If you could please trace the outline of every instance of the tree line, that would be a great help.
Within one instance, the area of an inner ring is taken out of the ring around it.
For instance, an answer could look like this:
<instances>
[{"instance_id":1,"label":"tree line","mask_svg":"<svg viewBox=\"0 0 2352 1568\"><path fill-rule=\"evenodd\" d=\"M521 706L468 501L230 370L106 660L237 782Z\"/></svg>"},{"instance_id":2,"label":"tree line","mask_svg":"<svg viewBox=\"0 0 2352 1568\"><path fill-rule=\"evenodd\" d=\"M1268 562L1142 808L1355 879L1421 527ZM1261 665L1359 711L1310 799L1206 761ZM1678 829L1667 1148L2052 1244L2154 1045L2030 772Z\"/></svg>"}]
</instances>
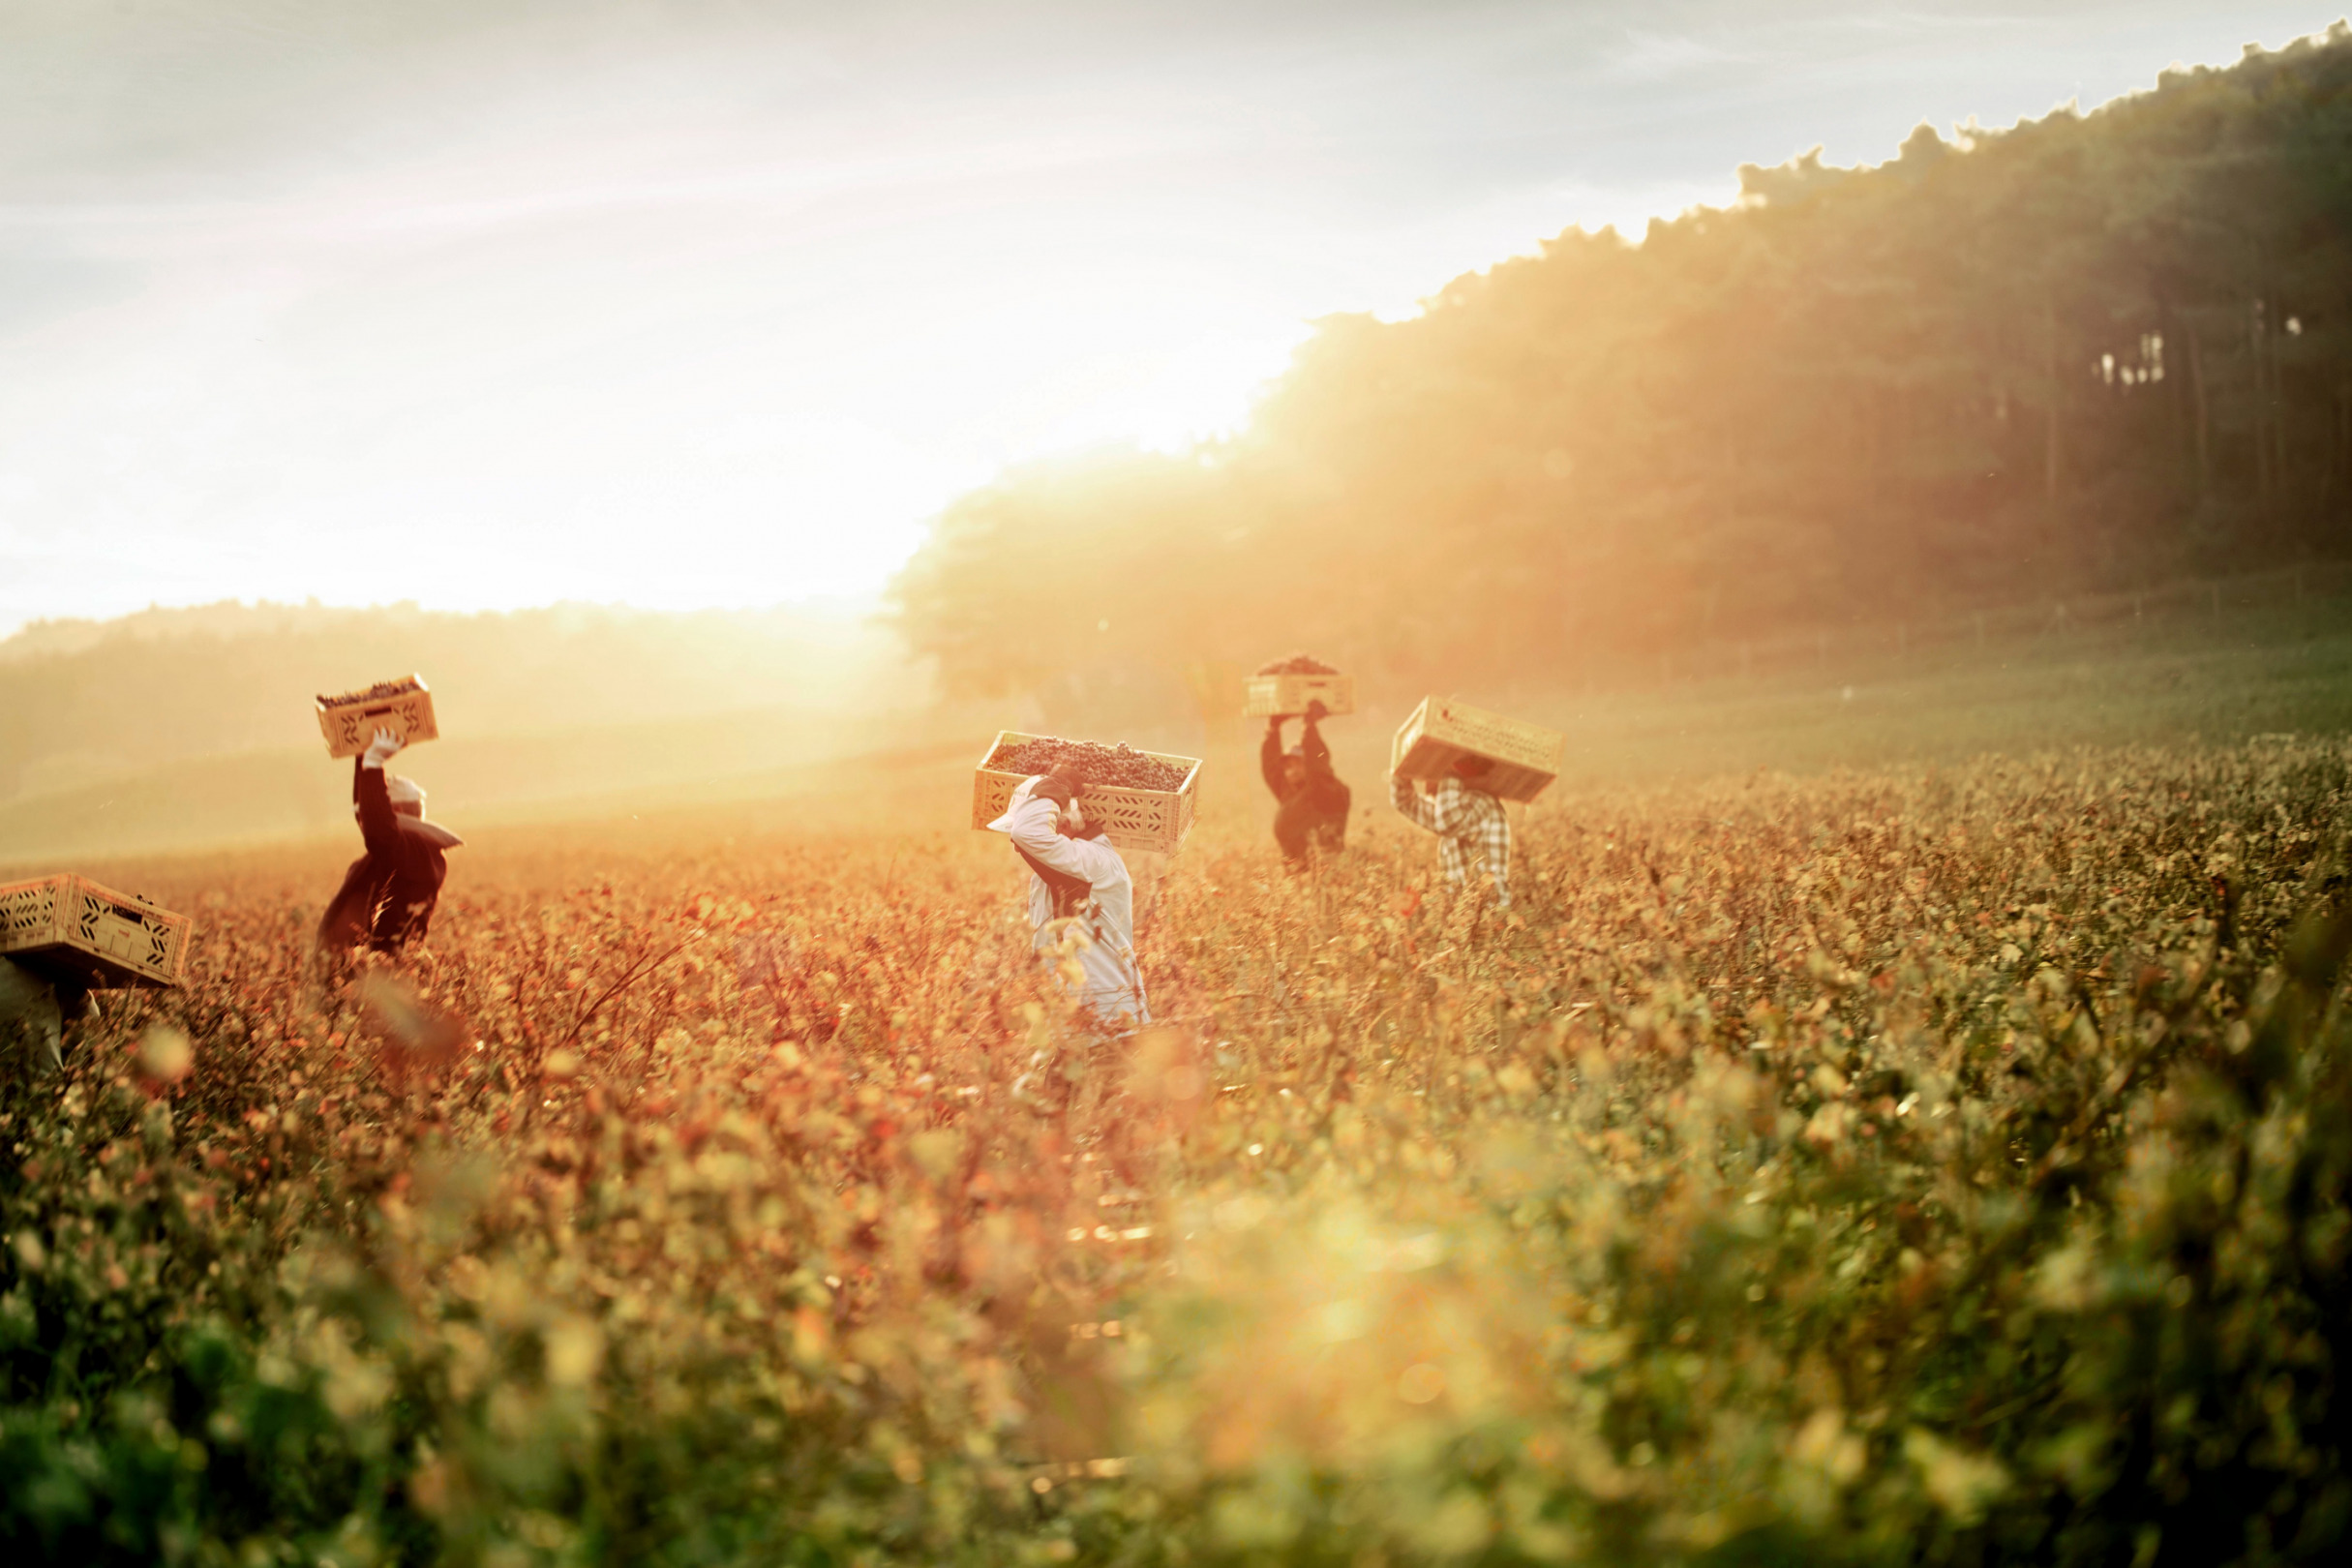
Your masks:
<instances>
[{"instance_id":1,"label":"tree line","mask_svg":"<svg viewBox=\"0 0 2352 1568\"><path fill-rule=\"evenodd\" d=\"M1572 228L1526 256L1454 281L1407 320L1325 317L1239 436L1180 455L1137 453L1015 470L951 503L891 590L900 626L956 694L1035 693L1052 709L1145 709L1301 645L1397 686L1510 678L1693 642L2234 571L2340 554L2352 502L2352 36L2340 22L2327 34L2226 67L2166 72L2153 91L2001 129L1917 130L1886 165L1838 169L1813 153L1778 167L1742 166L1736 202L1652 223L1641 242Z\"/></svg>"}]
</instances>

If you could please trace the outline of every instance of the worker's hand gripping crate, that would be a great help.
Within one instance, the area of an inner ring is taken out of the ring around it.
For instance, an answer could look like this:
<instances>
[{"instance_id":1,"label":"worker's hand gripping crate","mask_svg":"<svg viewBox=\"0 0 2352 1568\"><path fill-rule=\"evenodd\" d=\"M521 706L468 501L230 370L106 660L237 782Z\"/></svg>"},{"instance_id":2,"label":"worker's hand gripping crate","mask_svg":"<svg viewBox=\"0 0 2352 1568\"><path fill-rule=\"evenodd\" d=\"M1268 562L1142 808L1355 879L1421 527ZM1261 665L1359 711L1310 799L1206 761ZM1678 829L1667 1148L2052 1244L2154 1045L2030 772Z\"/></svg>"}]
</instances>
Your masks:
<instances>
[{"instance_id":1,"label":"worker's hand gripping crate","mask_svg":"<svg viewBox=\"0 0 2352 1568\"><path fill-rule=\"evenodd\" d=\"M1158 771L1176 782L1172 788L1161 789L1084 781L1081 805L1090 820L1107 823L1105 836L1115 848L1173 855L1181 848L1195 819L1199 760L1171 754L1126 751L1125 758L1161 765ZM972 826L983 829L1005 812L1015 790L1026 779L1047 769L1013 763L1014 754L1034 745L1055 748L1087 744L1010 731L1000 732L976 769Z\"/></svg>"},{"instance_id":2,"label":"worker's hand gripping crate","mask_svg":"<svg viewBox=\"0 0 2352 1568\"><path fill-rule=\"evenodd\" d=\"M163 987L178 984L193 929L192 920L77 875L61 874L40 879L0 884L0 954L58 979L71 980L92 989L135 986Z\"/></svg>"},{"instance_id":3,"label":"worker's hand gripping crate","mask_svg":"<svg viewBox=\"0 0 2352 1568\"><path fill-rule=\"evenodd\" d=\"M1327 715L1349 714L1355 710L1354 678L1302 653L1269 665L1245 679L1245 717L1268 717L1305 714L1312 703L1320 700Z\"/></svg>"},{"instance_id":4,"label":"worker's hand gripping crate","mask_svg":"<svg viewBox=\"0 0 2352 1568\"><path fill-rule=\"evenodd\" d=\"M317 719L332 758L355 757L366 750L377 729L389 730L408 745L438 737L431 695L420 676L413 675L402 680L381 682L365 690L338 696L319 695L317 700Z\"/></svg>"},{"instance_id":5,"label":"worker's hand gripping crate","mask_svg":"<svg viewBox=\"0 0 2352 1568\"><path fill-rule=\"evenodd\" d=\"M1530 801L1553 781L1562 766L1566 739L1561 732L1466 705L1454 699L1427 698L1398 731L1392 747L1392 771L1408 778L1436 781L1450 775L1455 761L1467 754L1486 758L1493 766L1476 783L1476 788L1504 799Z\"/></svg>"},{"instance_id":6,"label":"worker's hand gripping crate","mask_svg":"<svg viewBox=\"0 0 2352 1568\"><path fill-rule=\"evenodd\" d=\"M1355 709L1354 677L1333 672L1321 675L1254 676L1245 678L1245 717L1267 717L1304 714L1312 703L1320 700L1328 715L1351 714Z\"/></svg>"}]
</instances>

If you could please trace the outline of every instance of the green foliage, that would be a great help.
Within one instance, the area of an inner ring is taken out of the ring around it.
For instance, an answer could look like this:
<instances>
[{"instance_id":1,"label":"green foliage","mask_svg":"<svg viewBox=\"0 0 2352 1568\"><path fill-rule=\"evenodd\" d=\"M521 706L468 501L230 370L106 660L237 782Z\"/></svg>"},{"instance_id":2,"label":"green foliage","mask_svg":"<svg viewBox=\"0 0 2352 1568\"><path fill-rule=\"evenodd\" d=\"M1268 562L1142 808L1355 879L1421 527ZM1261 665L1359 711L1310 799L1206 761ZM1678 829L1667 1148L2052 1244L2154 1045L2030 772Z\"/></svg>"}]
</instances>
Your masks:
<instances>
[{"instance_id":1,"label":"green foliage","mask_svg":"<svg viewBox=\"0 0 2352 1568\"><path fill-rule=\"evenodd\" d=\"M180 995L111 998L63 1084L14 1084L0 1109L0 1535L17 1553L86 1562L1446 1562L2310 1561L2341 1551L2352 1122L2342 980L2350 747L2275 740L2219 752L2106 751L1855 775L1591 793L1528 814L1510 915L1448 901L1422 838L1380 824L1312 880L1213 831L1147 890L1146 972L1163 1024L1125 1042L1091 1037L1034 970L1000 844L885 838L486 854L447 902L431 953L360 978L308 972L279 864L157 892L204 914L197 973ZM185 1080L146 1076L172 1058L165 1028L196 1043Z\"/></svg>"}]
</instances>

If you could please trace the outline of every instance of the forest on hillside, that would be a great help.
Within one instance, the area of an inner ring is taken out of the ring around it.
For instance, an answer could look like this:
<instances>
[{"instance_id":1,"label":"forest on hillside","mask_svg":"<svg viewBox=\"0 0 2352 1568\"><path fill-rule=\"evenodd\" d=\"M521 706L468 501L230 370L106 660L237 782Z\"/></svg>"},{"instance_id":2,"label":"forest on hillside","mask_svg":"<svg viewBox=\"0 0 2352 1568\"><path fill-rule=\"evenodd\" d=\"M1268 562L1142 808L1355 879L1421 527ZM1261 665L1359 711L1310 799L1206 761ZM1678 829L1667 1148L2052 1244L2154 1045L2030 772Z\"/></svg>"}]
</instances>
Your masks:
<instances>
[{"instance_id":1,"label":"forest on hillside","mask_svg":"<svg viewBox=\"0 0 2352 1568\"><path fill-rule=\"evenodd\" d=\"M1015 470L950 506L892 589L902 630L955 693L1037 693L1051 709L1141 711L1299 645L1395 685L1504 679L1687 644L2264 567L2337 555L2352 513L2352 33L2340 22L2325 36L2218 69L2167 72L2154 88L2096 109L1943 137L1923 124L1885 166L1841 170L1812 154L1777 167L1743 166L1738 202L1653 223L1641 242L1573 228L1527 256L1454 281L1409 320L1326 317L1236 437L1182 455L1139 453Z\"/></svg>"}]
</instances>

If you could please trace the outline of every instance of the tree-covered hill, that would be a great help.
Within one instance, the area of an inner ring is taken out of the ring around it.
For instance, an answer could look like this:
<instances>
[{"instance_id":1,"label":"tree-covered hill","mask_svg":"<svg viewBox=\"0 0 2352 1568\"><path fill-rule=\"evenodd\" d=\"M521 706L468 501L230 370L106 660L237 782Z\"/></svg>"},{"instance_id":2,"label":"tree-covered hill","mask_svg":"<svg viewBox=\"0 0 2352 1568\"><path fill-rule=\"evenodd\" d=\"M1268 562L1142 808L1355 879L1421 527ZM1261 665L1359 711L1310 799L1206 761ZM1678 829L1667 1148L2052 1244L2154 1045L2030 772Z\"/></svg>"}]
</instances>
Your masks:
<instances>
[{"instance_id":1,"label":"tree-covered hill","mask_svg":"<svg viewBox=\"0 0 2352 1568\"><path fill-rule=\"evenodd\" d=\"M906 630L955 688L1101 701L1109 686L1172 692L1183 670L1251 662L1303 644L1398 684L1472 679L1827 621L1903 616L2338 554L2352 512L2352 34L2340 22L2325 36L2220 68L2167 73L2154 88L2096 109L1943 138L1925 125L1881 167L1744 166L1738 202L1653 224L1640 243L1573 228L1529 256L1453 282L1410 319L1326 318L1237 438L1185 456L1138 455L1014 472L951 505L895 588Z\"/></svg>"}]
</instances>

